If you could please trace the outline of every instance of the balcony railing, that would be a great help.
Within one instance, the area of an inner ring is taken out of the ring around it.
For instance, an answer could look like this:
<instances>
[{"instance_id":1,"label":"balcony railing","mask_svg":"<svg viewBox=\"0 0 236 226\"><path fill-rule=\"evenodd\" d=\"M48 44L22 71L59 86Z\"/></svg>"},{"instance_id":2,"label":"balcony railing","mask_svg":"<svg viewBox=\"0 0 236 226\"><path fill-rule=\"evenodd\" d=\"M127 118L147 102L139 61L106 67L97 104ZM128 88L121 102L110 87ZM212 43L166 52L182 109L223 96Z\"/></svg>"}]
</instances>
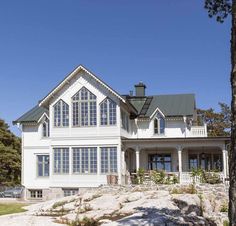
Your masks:
<instances>
[{"instance_id":1,"label":"balcony railing","mask_svg":"<svg viewBox=\"0 0 236 226\"><path fill-rule=\"evenodd\" d=\"M190 137L207 137L207 130L206 126L192 126L190 132Z\"/></svg>"}]
</instances>

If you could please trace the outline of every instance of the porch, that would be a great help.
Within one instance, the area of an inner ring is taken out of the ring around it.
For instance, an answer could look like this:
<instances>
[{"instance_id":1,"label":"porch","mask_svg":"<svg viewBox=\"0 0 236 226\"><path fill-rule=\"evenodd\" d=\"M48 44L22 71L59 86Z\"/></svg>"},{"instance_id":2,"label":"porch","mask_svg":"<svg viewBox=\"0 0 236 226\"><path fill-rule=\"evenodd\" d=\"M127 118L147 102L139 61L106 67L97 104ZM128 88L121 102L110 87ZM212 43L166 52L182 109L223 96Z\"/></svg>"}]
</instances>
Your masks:
<instances>
[{"instance_id":1,"label":"porch","mask_svg":"<svg viewBox=\"0 0 236 226\"><path fill-rule=\"evenodd\" d=\"M147 178L151 171L158 170L162 170L169 174L178 176L180 183L191 183L193 179L191 176L192 169L201 169L205 171L215 171L220 177L223 182L228 178L228 154L226 142L227 138L201 138L169 139L165 139L145 140L145 139L133 141L131 139L123 141L122 158L122 169L123 183L127 183L124 178L128 175L135 175L138 169L144 169ZM200 183L200 181L196 176L195 181Z\"/></svg>"}]
</instances>

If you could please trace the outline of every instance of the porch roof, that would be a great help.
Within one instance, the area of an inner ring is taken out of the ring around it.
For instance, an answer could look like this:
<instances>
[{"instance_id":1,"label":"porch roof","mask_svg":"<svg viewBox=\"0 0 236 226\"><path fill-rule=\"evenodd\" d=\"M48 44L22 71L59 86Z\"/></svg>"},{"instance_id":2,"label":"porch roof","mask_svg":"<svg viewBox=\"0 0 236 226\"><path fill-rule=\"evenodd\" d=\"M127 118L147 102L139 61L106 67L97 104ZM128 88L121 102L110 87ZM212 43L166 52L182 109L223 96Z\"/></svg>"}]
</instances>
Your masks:
<instances>
[{"instance_id":1,"label":"porch roof","mask_svg":"<svg viewBox=\"0 0 236 226\"><path fill-rule=\"evenodd\" d=\"M206 141L215 142L221 142L226 143L230 142L230 137L191 137L181 138L183 137L177 138L130 138L122 137L121 140L128 143L136 142L134 143L149 142L180 142L182 143L194 141L195 142L208 142Z\"/></svg>"}]
</instances>

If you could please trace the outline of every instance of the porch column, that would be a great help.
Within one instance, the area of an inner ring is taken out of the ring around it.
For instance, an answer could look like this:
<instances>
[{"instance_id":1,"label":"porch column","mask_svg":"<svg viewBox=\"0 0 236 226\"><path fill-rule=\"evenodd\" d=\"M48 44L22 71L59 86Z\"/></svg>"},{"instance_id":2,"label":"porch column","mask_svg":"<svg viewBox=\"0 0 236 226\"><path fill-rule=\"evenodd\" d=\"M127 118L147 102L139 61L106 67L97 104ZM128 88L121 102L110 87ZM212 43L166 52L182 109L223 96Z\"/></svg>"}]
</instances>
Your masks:
<instances>
[{"instance_id":1,"label":"porch column","mask_svg":"<svg viewBox=\"0 0 236 226\"><path fill-rule=\"evenodd\" d=\"M126 171L125 155L125 149L122 148L121 153L121 162L122 170L122 174L125 175Z\"/></svg>"},{"instance_id":2,"label":"porch column","mask_svg":"<svg viewBox=\"0 0 236 226\"><path fill-rule=\"evenodd\" d=\"M180 146L177 147L178 153L178 157L179 171L179 180L181 184L182 174L182 147Z\"/></svg>"},{"instance_id":3,"label":"porch column","mask_svg":"<svg viewBox=\"0 0 236 226\"><path fill-rule=\"evenodd\" d=\"M222 149L223 159L223 171L224 179L227 178L227 167L228 169L227 162L227 154L228 156L227 151L225 147L225 145Z\"/></svg>"},{"instance_id":4,"label":"porch column","mask_svg":"<svg viewBox=\"0 0 236 226\"><path fill-rule=\"evenodd\" d=\"M136 151L136 172L140 167L140 151L139 146L136 146L135 153Z\"/></svg>"}]
</instances>

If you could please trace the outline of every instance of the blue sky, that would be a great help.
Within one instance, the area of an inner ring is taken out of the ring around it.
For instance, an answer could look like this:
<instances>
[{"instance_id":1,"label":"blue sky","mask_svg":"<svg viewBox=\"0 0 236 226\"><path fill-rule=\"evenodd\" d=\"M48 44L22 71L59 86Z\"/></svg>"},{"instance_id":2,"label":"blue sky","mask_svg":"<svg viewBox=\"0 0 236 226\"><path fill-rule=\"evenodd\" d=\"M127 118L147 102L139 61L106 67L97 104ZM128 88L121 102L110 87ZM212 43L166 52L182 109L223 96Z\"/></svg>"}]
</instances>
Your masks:
<instances>
[{"instance_id":1,"label":"blue sky","mask_svg":"<svg viewBox=\"0 0 236 226\"><path fill-rule=\"evenodd\" d=\"M10 124L12 131L19 135L19 131L11 122L30 109L78 65L82 64L96 74L103 80L121 94L129 93L135 83L142 81L147 85L147 95L158 94L195 93L198 107L203 108L213 107L218 110L218 101L230 104L230 85L229 81L230 65L230 18L223 24L217 24L214 19L209 19L203 7L203 1L175 0L90 0L67 0L13 1L0 1L0 100L1 104L0 117L6 120Z\"/></svg>"}]
</instances>

